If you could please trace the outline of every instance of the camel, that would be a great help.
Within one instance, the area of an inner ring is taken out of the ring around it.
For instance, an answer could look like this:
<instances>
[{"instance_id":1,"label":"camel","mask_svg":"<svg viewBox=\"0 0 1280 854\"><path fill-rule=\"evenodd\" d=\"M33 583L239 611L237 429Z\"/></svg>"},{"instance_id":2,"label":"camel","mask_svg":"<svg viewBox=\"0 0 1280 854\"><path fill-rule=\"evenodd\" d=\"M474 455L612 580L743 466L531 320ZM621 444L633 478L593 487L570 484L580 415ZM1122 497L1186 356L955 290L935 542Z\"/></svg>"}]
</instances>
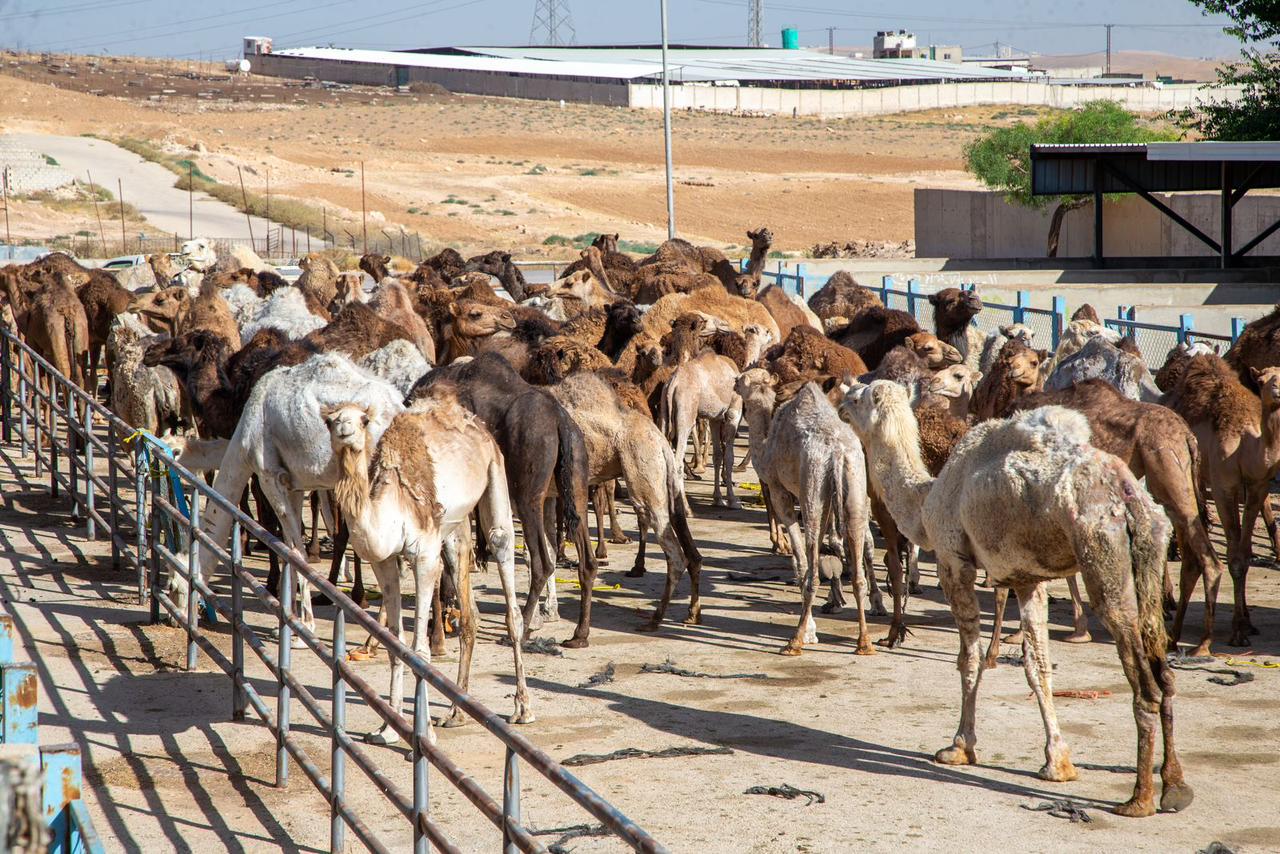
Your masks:
<instances>
[{"instance_id":1,"label":"camel","mask_svg":"<svg viewBox=\"0 0 1280 854\"><path fill-rule=\"evenodd\" d=\"M83 306L88 326L89 348L86 389L92 394L96 394L98 367L115 317L124 311L134 295L119 284L111 274L101 270L89 270L87 282L76 289L76 294ZM109 376L112 368L109 359L106 366Z\"/></svg>"},{"instance_id":2,"label":"camel","mask_svg":"<svg viewBox=\"0 0 1280 854\"><path fill-rule=\"evenodd\" d=\"M642 330L642 315L635 305L628 300L617 300L606 309L606 319L605 328L595 346L616 364L632 340Z\"/></svg>"},{"instance_id":3,"label":"camel","mask_svg":"<svg viewBox=\"0 0 1280 854\"><path fill-rule=\"evenodd\" d=\"M484 352L500 353L518 372L524 371L533 350L559 331L555 324L537 311L509 305L497 306L471 299L457 300L451 307L452 320L445 332L440 364L445 364L461 356L474 356Z\"/></svg>"},{"instance_id":4,"label":"camel","mask_svg":"<svg viewBox=\"0 0 1280 854\"><path fill-rule=\"evenodd\" d=\"M823 286L809 299L808 306L823 322L842 319L847 323L862 312L875 306L884 307L880 297L872 290L857 284L852 275L846 271L841 270L831 275Z\"/></svg>"},{"instance_id":5,"label":"camel","mask_svg":"<svg viewBox=\"0 0 1280 854\"><path fill-rule=\"evenodd\" d=\"M784 528L790 545L792 566L802 595L801 614L793 636L780 652L784 655L801 655L804 645L818 642L812 610L818 571L819 548L824 532L834 525L843 534L845 555L851 566L858 613L857 655L874 655L867 628L862 573L857 570L868 528L869 511L866 489L866 463L861 444L846 424L842 423L818 386L807 382L793 398L773 411L775 397L773 377L761 369L750 369L739 376L736 387L746 411L753 454L760 477L768 515ZM829 577L830 601L842 600L839 572ZM800 521L805 520L802 538Z\"/></svg>"},{"instance_id":6,"label":"camel","mask_svg":"<svg viewBox=\"0 0 1280 854\"><path fill-rule=\"evenodd\" d=\"M1062 361L1080 351L1091 338L1101 337L1113 344L1118 344L1122 338L1118 331L1105 327L1092 307L1086 303L1075 311L1059 339L1059 343L1047 369L1050 374Z\"/></svg>"},{"instance_id":7,"label":"camel","mask_svg":"<svg viewBox=\"0 0 1280 854\"><path fill-rule=\"evenodd\" d=\"M964 364L975 370L980 370L980 357L985 338L972 323L973 318L982 311L983 304L976 290L964 290L957 288L946 288L929 296L928 300L933 307L935 333L939 339L955 347L961 354Z\"/></svg>"},{"instance_id":8,"label":"camel","mask_svg":"<svg viewBox=\"0 0 1280 854\"><path fill-rule=\"evenodd\" d=\"M1092 606L1107 623L1132 692L1138 739L1136 781L1132 797L1114 811L1133 818L1155 814L1152 771L1157 725L1163 731L1162 810L1182 811L1193 801L1174 744L1174 673L1165 661L1167 640L1162 616L1160 586L1169 527L1158 507L1122 461L1089 445L1089 422L1079 413L1051 406L976 425L960 443L936 479L928 474L920 457L916 424L905 389L889 382L852 386L841 407L868 450L871 480L913 542L936 552L939 577L959 629L962 706L959 725L951 745L937 752L934 760L945 765L977 764L976 695L983 669L978 602L974 586L979 565L996 585L1013 588L1021 603L1026 678L1037 700L1046 733L1044 779L1069 782L1078 776L1056 718L1046 626L1048 606L1046 582L1082 573Z\"/></svg>"},{"instance_id":9,"label":"camel","mask_svg":"<svg viewBox=\"0 0 1280 854\"><path fill-rule=\"evenodd\" d=\"M833 341L858 353L869 369L875 369L890 350L904 343L907 338L922 331L914 316L907 312L889 309L877 304L870 306L853 317L844 325L830 328L826 335Z\"/></svg>"},{"instance_id":10,"label":"camel","mask_svg":"<svg viewBox=\"0 0 1280 854\"><path fill-rule=\"evenodd\" d=\"M1049 357L1047 351L1032 349L1015 338L1006 342L990 372L983 375L974 390L970 404L970 411L978 421L1006 417L1019 397L1041 389L1043 382L1040 365Z\"/></svg>"},{"instance_id":11,"label":"camel","mask_svg":"<svg viewBox=\"0 0 1280 854\"><path fill-rule=\"evenodd\" d=\"M1218 355L1217 349L1202 342L1185 343L1179 342L1168 352L1165 362L1155 375L1154 380L1160 391L1166 393L1171 392L1177 385L1192 357L1199 355Z\"/></svg>"},{"instance_id":12,"label":"camel","mask_svg":"<svg viewBox=\"0 0 1280 854\"><path fill-rule=\"evenodd\" d=\"M88 367L89 329L83 306L77 297L73 285L81 283L84 274L57 272L52 283L42 286L30 297L22 290L19 273L3 277L6 294L16 325L27 345L61 374L83 390ZM53 426L53 409L51 403L55 390L48 373L41 370L39 380L42 391L41 404L47 429L43 440L51 441ZM68 398L65 403L69 408L72 401Z\"/></svg>"},{"instance_id":13,"label":"camel","mask_svg":"<svg viewBox=\"0 0 1280 854\"><path fill-rule=\"evenodd\" d=\"M178 273L178 269L168 253L146 254L145 259L154 276L156 289L161 289L169 286Z\"/></svg>"},{"instance_id":14,"label":"camel","mask_svg":"<svg viewBox=\"0 0 1280 854\"><path fill-rule=\"evenodd\" d=\"M229 304L222 298L214 277L210 276L202 282L199 295L193 298L185 287L177 286L145 294L136 294L126 310L140 316L154 331L174 335L198 329L208 330L225 338L233 349L238 349L241 343L239 328L231 312Z\"/></svg>"},{"instance_id":15,"label":"camel","mask_svg":"<svg viewBox=\"0 0 1280 854\"><path fill-rule=\"evenodd\" d=\"M921 332L913 335L887 353L875 370L867 374L870 378L892 380L912 389L919 383L927 384L937 371L952 365L959 365L963 360L959 351L930 333Z\"/></svg>"},{"instance_id":16,"label":"camel","mask_svg":"<svg viewBox=\"0 0 1280 854\"><path fill-rule=\"evenodd\" d=\"M337 295L340 270L331 259L319 253L309 253L298 262L303 272L294 285L305 294L309 294L320 306L328 306Z\"/></svg>"},{"instance_id":17,"label":"camel","mask_svg":"<svg viewBox=\"0 0 1280 854\"><path fill-rule=\"evenodd\" d=\"M548 389L580 427L585 438L591 485L598 485L624 476L638 521L640 544L635 564L626 576L642 578L645 572L645 531L653 530L668 565L663 597L650 619L639 627L641 631L655 631L660 627L679 579L687 568L690 576L691 590L690 608L685 624L701 624L700 577L702 559L689 530L679 463L663 435L646 416L624 405L602 377L591 373L579 373Z\"/></svg>"},{"instance_id":18,"label":"camel","mask_svg":"<svg viewBox=\"0 0 1280 854\"><path fill-rule=\"evenodd\" d=\"M1163 406L1132 402L1103 380L1092 378L1063 391L1036 393L1019 398L1014 408L1022 410L1057 404L1080 412L1088 419L1092 445L1125 461L1135 478L1144 479L1147 489L1172 522L1182 556L1181 591L1171 639L1175 645L1179 641L1187 604L1197 581L1203 577L1206 595L1204 634L1194 653L1198 656L1210 655L1217 587L1223 570L1202 522L1201 455L1195 436L1180 415ZM1090 635L1074 582L1072 586L1075 628L1068 641L1087 641ZM998 598L996 632L986 665L994 666L1002 603ZM1166 599L1171 598L1168 572L1164 573ZM997 595L1008 595L1003 589Z\"/></svg>"},{"instance_id":19,"label":"camel","mask_svg":"<svg viewBox=\"0 0 1280 854\"><path fill-rule=\"evenodd\" d=\"M707 287L688 293L675 293L664 296L652 305L644 314L641 329L659 339L668 332L672 323L683 314L697 312L722 322L725 326L743 334L747 326L754 324L766 329L775 341L781 341L777 326L766 307L755 301L733 296L720 287Z\"/></svg>"},{"instance_id":20,"label":"camel","mask_svg":"<svg viewBox=\"0 0 1280 854\"><path fill-rule=\"evenodd\" d=\"M984 375L980 372L974 372L962 363L937 370L931 379L920 390L926 394L945 399L948 403L948 409L953 416L964 418L969 414L970 403L975 387Z\"/></svg>"},{"instance_id":21,"label":"camel","mask_svg":"<svg viewBox=\"0 0 1280 854\"><path fill-rule=\"evenodd\" d=\"M1249 369L1256 385L1261 389L1261 397L1253 394L1239 381L1230 365L1219 356L1193 356L1174 390L1168 395L1168 405L1188 422L1201 450L1203 477L1210 487L1227 544L1227 559L1235 594L1230 646L1246 646L1255 630L1249 618L1246 593L1246 576L1252 557L1252 536L1257 518L1268 499L1270 483L1280 469L1280 368Z\"/></svg>"},{"instance_id":22,"label":"camel","mask_svg":"<svg viewBox=\"0 0 1280 854\"><path fill-rule=\"evenodd\" d=\"M664 390L659 422L675 449L675 459L683 464L690 435L698 418L706 419L711 423L714 435L712 442L714 475L712 504L740 510L741 504L735 495L732 476L735 439L742 415L742 400L733 389L739 370L731 359L710 352L702 354L678 367ZM721 484L725 487L725 498L721 498Z\"/></svg>"},{"instance_id":23,"label":"camel","mask_svg":"<svg viewBox=\"0 0 1280 854\"><path fill-rule=\"evenodd\" d=\"M523 624L516 601L514 549L515 536L503 457L492 436L459 403L452 389L442 384L394 418L377 441L370 434L371 415L367 404L339 404L321 407L339 473L333 487L355 552L373 567L382 595L381 621L403 642L400 561L412 564L416 597L412 651L431 660L426 630L432 596L442 571L441 552L450 539L470 538L471 513L478 512L480 529L496 558L504 597L507 634L512 644L516 681L513 723L533 723L522 658ZM471 591L469 561L461 560L455 582L461 601L462 630L457 685L466 693L475 638L477 614ZM403 709L404 661L398 657L392 660L390 698L394 714ZM389 722L365 740L391 745L401 739ZM466 718L455 703L446 725L460 725ZM371 635L362 651L367 658L377 646Z\"/></svg>"},{"instance_id":24,"label":"camel","mask_svg":"<svg viewBox=\"0 0 1280 854\"><path fill-rule=\"evenodd\" d=\"M781 345L772 349L765 357L766 368L784 383L815 380L827 376L842 377L846 375L859 376L867 373L868 367L856 352L829 339L816 330L805 327L795 327Z\"/></svg>"},{"instance_id":25,"label":"camel","mask_svg":"<svg viewBox=\"0 0 1280 854\"><path fill-rule=\"evenodd\" d=\"M347 357L334 353L319 354L298 365L278 368L265 374L254 387L235 428L212 488L232 503L239 500L252 475L257 475L260 487L281 525L284 542L304 561L306 548L302 531L301 503L306 492L332 489L339 475L339 468L321 412L324 407L348 402L365 406L371 417L366 431L375 443L394 417L402 411L401 395L395 388L357 368ZM217 505L209 504L201 519L202 530L214 543L225 544L231 527L231 517ZM296 606L306 627L314 631L314 618L308 580L299 573L296 580ZM208 547L200 547L200 568L203 578L210 581L222 563ZM175 575L169 582L179 611L184 610L188 590L185 580Z\"/></svg>"},{"instance_id":26,"label":"camel","mask_svg":"<svg viewBox=\"0 0 1280 854\"><path fill-rule=\"evenodd\" d=\"M1102 378L1110 383L1129 399L1147 403L1158 403L1161 399L1161 392L1149 370L1140 357L1124 351L1121 346L1114 344L1102 336L1095 336L1087 341L1079 351L1058 362L1044 384L1047 390L1063 390L1074 384L1090 378Z\"/></svg>"},{"instance_id":27,"label":"camel","mask_svg":"<svg viewBox=\"0 0 1280 854\"><path fill-rule=\"evenodd\" d=\"M1280 366L1280 304L1269 313L1247 324L1223 358L1236 371L1242 383L1252 391L1257 392L1250 368L1261 369Z\"/></svg>"},{"instance_id":28,"label":"camel","mask_svg":"<svg viewBox=\"0 0 1280 854\"><path fill-rule=\"evenodd\" d=\"M495 250L486 254L468 259L464 267L465 272L481 272L496 278L512 299L519 303L528 298L528 287L522 272L513 261L510 253Z\"/></svg>"},{"instance_id":29,"label":"camel","mask_svg":"<svg viewBox=\"0 0 1280 854\"><path fill-rule=\"evenodd\" d=\"M478 416L493 435L507 462L508 489L521 522L531 589L522 614L526 633L536 630L543 622L536 605L545 585L548 591L547 609L552 619L559 619L554 591L555 560L546 522L545 503L550 494L558 496L569 539L576 545L582 606L573 636L561 643L568 648L583 648L588 645L592 588L597 570L585 522L588 485L587 450L581 429L547 389L530 386L498 353L483 353L473 359L438 368L420 379L405 400L411 403L438 382L448 382L457 386L461 403Z\"/></svg>"},{"instance_id":30,"label":"camel","mask_svg":"<svg viewBox=\"0 0 1280 854\"><path fill-rule=\"evenodd\" d=\"M164 366L148 367L142 363L148 346L158 338L134 315L122 313L113 320L107 341L106 350L111 372L110 409L130 426L159 435L167 429L175 429L183 412L181 386L171 370Z\"/></svg>"},{"instance_id":31,"label":"camel","mask_svg":"<svg viewBox=\"0 0 1280 854\"><path fill-rule=\"evenodd\" d=\"M764 264L773 241L773 235L769 228L762 228L748 231L747 235L752 247L745 267L736 277L729 293L754 300L758 295Z\"/></svg>"},{"instance_id":32,"label":"camel","mask_svg":"<svg viewBox=\"0 0 1280 854\"><path fill-rule=\"evenodd\" d=\"M416 345L426 359L433 364L436 360L436 348L431 332L424 321L414 310L412 300L406 288L397 280L390 278L382 281L368 305L377 315L401 328L411 336L410 340Z\"/></svg>"},{"instance_id":33,"label":"camel","mask_svg":"<svg viewBox=\"0 0 1280 854\"><path fill-rule=\"evenodd\" d=\"M304 295L296 288L287 286L273 291L268 298L260 300L255 307L244 305L238 313L237 321L241 342L248 342L263 328L281 329L291 340L299 340L332 322L308 310Z\"/></svg>"},{"instance_id":34,"label":"camel","mask_svg":"<svg viewBox=\"0 0 1280 854\"><path fill-rule=\"evenodd\" d=\"M990 372L1004 344L1011 338L1021 339L1026 346L1033 347L1035 333L1033 329L1021 323L1003 324L986 336L982 348L977 369L984 373Z\"/></svg>"}]
</instances>

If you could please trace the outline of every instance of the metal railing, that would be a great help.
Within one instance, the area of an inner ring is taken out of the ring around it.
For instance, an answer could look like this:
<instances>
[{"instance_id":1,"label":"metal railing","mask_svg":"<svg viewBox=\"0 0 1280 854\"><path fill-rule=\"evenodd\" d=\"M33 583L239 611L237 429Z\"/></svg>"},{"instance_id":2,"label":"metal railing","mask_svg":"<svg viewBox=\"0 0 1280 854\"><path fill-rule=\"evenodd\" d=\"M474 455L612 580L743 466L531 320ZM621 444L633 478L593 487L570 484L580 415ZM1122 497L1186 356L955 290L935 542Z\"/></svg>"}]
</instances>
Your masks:
<instances>
[{"instance_id":1,"label":"metal railing","mask_svg":"<svg viewBox=\"0 0 1280 854\"><path fill-rule=\"evenodd\" d=\"M354 764L409 823L415 852L459 850L429 813L429 765L476 806L483 818L501 832L503 853L546 851L520 821L521 760L637 852L665 852L661 844L493 712L461 690L314 569L302 557L177 462L163 442L124 423L9 332L0 329L0 431L5 444L34 455L36 477L47 471L52 495L66 494L73 503L73 516L84 521L86 539L110 536L113 566L136 569L139 605L148 604L153 622L165 614L187 634L186 667L195 668L201 651L233 680L232 718L243 719L250 708L273 731L276 741L276 786L287 785L291 758L330 806L330 850L343 851L348 828L368 849L379 852L403 849L380 840L347 799L347 764ZM495 737L504 750L501 804L429 739L429 690L436 691ZM346 662L346 631L349 623L367 631L395 659L403 662L415 683L412 719L401 715ZM412 747L412 794L408 796L374 760L373 751L353 740L346 727L346 705L351 691ZM302 576L336 605L329 645L292 614L295 576ZM291 666L295 635L330 672L332 696L326 708ZM327 777L295 735L290 720L296 704L307 712L330 741L330 768ZM242 536L277 557L281 570L278 598L264 587L247 561ZM203 503L232 516L231 546L215 542L199 529ZM229 601L200 573L200 547L208 548L231 575ZM275 710L246 674L246 646L261 661L276 684ZM201 630L199 601L203 599L205 614L214 613L230 627L230 657ZM246 619L250 605L263 610L275 623L276 637L268 642ZM165 592L166 573L183 578L190 591L183 609Z\"/></svg>"},{"instance_id":2,"label":"metal railing","mask_svg":"<svg viewBox=\"0 0 1280 854\"><path fill-rule=\"evenodd\" d=\"M1193 343L1199 341L1230 347L1239 337L1245 326L1244 318L1231 317L1231 335L1225 335L1199 332L1194 329L1194 316L1184 313L1179 315L1179 322L1176 326L1137 321L1135 307L1122 305L1117 308L1117 317L1104 320L1104 324L1124 336L1132 338L1148 364L1162 364L1168 353L1175 345Z\"/></svg>"}]
</instances>

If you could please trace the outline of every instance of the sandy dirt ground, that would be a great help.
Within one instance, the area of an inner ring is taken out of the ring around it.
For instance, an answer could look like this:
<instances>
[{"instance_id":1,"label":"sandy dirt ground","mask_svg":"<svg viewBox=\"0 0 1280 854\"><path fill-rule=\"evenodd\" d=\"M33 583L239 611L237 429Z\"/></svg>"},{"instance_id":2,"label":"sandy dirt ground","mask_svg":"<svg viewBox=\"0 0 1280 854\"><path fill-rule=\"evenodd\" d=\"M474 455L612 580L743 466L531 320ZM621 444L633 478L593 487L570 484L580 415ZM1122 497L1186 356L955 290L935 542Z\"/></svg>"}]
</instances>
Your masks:
<instances>
[{"instance_id":1,"label":"sandy dirt ground","mask_svg":"<svg viewBox=\"0 0 1280 854\"><path fill-rule=\"evenodd\" d=\"M426 93L397 95L386 89L360 88L333 93L271 78L252 78L233 87L225 75L197 74L178 65L144 61L56 58L44 62L26 55L8 55L0 66L6 95L0 99L0 130L144 138L195 161L201 170L223 182L237 181L236 166L244 167L250 188L262 192L270 174L271 194L309 201L359 223L361 161L372 228L403 226L435 242L469 248L516 247L522 255L565 253L542 244L551 235L573 236L591 231L616 231L632 241L656 242L665 236L661 115L652 111ZM976 188L962 167L962 145L988 127L1038 115L1034 109L992 107L843 120L680 113L674 119L678 220L682 234L696 240L742 246L747 228L769 224L782 251L803 251L820 242L852 240L903 241L913 237L913 190L918 186Z\"/></svg>"},{"instance_id":2,"label":"sandy dirt ground","mask_svg":"<svg viewBox=\"0 0 1280 854\"><path fill-rule=\"evenodd\" d=\"M901 648L864 658L853 655L853 613L818 617L820 642L795 660L775 654L794 627L798 597L783 559L770 555L762 507L750 500L741 512L711 509L706 482L692 482L693 532L705 556L703 626L669 623L655 636L634 631L661 591L660 559L653 549L645 579L624 579L636 546L610 546L610 564L600 578L591 648L525 659L537 721L521 731L556 759L623 749L716 748L724 753L663 759L624 759L573 768L580 778L677 852L983 851L1012 843L1024 851L1198 851L1216 840L1239 852L1280 851L1280 824L1271 808L1280 798L1276 671L1236 662L1274 663L1280 650L1280 572L1256 564L1249 577L1253 619L1261 631L1249 652L1226 648L1224 616L1216 649L1237 657L1178 672L1177 736L1196 801L1188 812L1127 821L1106 812L1131 792L1135 734L1128 689L1105 630L1093 621L1094 642L1083 646L1052 643L1056 691L1101 691L1099 699L1058 699L1059 718L1081 777L1068 784L1046 784L1035 773L1042 761L1042 729L1021 668L1007 663L984 675L979 706L979 767L945 768L932 763L932 752L948 743L957 719L956 633L927 559L922 561L924 592L909 603L911 633ZM88 807L111 850L328 850L328 808L295 765L287 789L274 788L274 739L262 724L230 721L231 683L204 655L194 673L182 670L184 637L178 629L149 625L129 572L113 571L105 543L91 543L12 445L0 453L0 595L21 626L26 654L39 665L42 741L76 741L85 754ZM494 643L501 630L497 578L486 571L476 578L482 621L472 684L473 697L501 712L510 711L512 684L510 651ZM500 795L502 751L477 725L440 731L440 746L492 794ZM432 815L465 850L494 850L499 836L435 773L431 790ZM522 778L524 820L537 831L589 823L589 818L526 768ZM349 799L392 850L408 850L406 824L358 771L349 767ZM294 730L324 773L328 771L328 743L295 700ZM409 767L400 748L370 748L375 761L401 792L411 792ZM330 674L308 653L295 653L296 671L327 709ZM748 788L786 784L823 794L824 804L744 793ZM1055 639L1066 635L1071 615L1064 585L1054 585L1050 624ZM1032 808L1065 797L1086 811L1089 823L1073 823ZM577 609L571 583L562 585L562 620L540 634L566 638ZM583 838L566 842L566 851L623 851L615 840ZM682 668L728 678L690 678L642 671L669 659ZM371 729L373 713L354 699L348 715L352 732ZM248 671L259 691L274 703L275 681L254 661ZM388 684L386 660L358 665L380 691ZM1257 677L1233 688L1210 682L1216 671L1232 670ZM612 665L614 681L587 688L587 680ZM208 632L224 653L231 646L224 626ZM682 618L688 589L682 582L672 616ZM320 635L328 636L332 610L319 608ZM452 642L441 668L452 675L457 663ZM1230 615L1230 582L1223 582L1222 613ZM250 621L265 628L269 620L254 606ZM873 636L884 636L887 619L874 618ZM1201 626L1198 602L1189 617L1193 633ZM634 536L634 517L624 512L624 526Z\"/></svg>"}]
</instances>

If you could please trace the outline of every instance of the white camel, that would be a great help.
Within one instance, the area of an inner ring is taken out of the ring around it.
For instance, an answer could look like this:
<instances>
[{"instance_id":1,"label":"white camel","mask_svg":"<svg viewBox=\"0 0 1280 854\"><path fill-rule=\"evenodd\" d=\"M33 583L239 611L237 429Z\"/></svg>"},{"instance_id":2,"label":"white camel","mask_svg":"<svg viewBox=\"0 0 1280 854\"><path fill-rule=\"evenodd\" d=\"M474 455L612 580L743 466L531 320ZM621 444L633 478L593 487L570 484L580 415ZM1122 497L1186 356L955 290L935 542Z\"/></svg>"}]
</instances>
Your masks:
<instances>
[{"instance_id":1,"label":"white camel","mask_svg":"<svg viewBox=\"0 0 1280 854\"><path fill-rule=\"evenodd\" d=\"M346 356L325 352L295 366L277 368L263 376L254 387L220 465L212 488L233 504L239 500L251 475L257 474L261 488L280 521L285 543L305 561L306 544L302 531L302 504L307 492L332 489L340 473L321 410L343 402L368 406L373 413L368 430L375 443L394 417L403 409L401 393L394 387L356 367ZM214 542L226 544L232 518L217 506L210 506L201 518L201 528ZM315 627L307 580L298 574L296 606L307 628ZM202 547L200 561L202 576L208 580L222 564L208 547ZM185 580L175 576L170 582L178 608L185 608L187 592Z\"/></svg>"},{"instance_id":2,"label":"white camel","mask_svg":"<svg viewBox=\"0 0 1280 854\"><path fill-rule=\"evenodd\" d=\"M739 369L730 358L707 351L679 366L664 390L659 420L674 448L677 461L683 463L691 434L699 418L706 419L714 431L712 441L714 479L712 505L738 509L742 506L735 494L732 476L734 465L734 442L742 416L742 398L733 390ZM726 494L725 499L720 498L722 483Z\"/></svg>"},{"instance_id":3,"label":"white camel","mask_svg":"<svg viewBox=\"0 0 1280 854\"><path fill-rule=\"evenodd\" d=\"M513 522L503 457L491 434L459 402L452 388L442 383L395 418L377 440L370 430L378 412L367 404L341 403L321 410L340 473L333 489L350 533L351 545L373 568L383 598L380 620L403 642L400 560L412 565L416 597L412 649L430 661L427 627L433 592L442 574L442 549L448 544L457 570L457 588L461 601L462 641L457 684L466 693L475 638L476 612L471 590L469 546L469 528L472 511L478 511L480 528L495 555L506 606L506 627L514 655L516 679L514 723L532 722L521 651L523 620L516 601ZM403 709L404 662L398 656L392 662L390 698L395 714ZM401 740L396 730L386 722L365 740L390 745ZM371 635L362 649L366 659L376 650L377 642ZM455 704L446 725L460 724L464 718Z\"/></svg>"}]
</instances>

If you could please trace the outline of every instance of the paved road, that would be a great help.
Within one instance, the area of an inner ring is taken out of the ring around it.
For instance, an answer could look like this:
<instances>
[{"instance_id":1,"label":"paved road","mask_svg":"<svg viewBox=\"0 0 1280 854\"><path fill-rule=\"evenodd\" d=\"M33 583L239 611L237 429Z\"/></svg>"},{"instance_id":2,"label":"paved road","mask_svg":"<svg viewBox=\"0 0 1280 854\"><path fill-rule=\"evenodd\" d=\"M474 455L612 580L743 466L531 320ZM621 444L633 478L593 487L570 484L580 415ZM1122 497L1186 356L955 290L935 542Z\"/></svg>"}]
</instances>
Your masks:
<instances>
[{"instance_id":1,"label":"paved road","mask_svg":"<svg viewBox=\"0 0 1280 854\"><path fill-rule=\"evenodd\" d=\"M175 176L165 168L106 141L92 138L29 134L13 134L15 141L41 153L51 156L79 179L91 171L94 181L116 193L118 180L122 182L125 201L133 204L154 227L162 231L187 236L189 231L188 194L174 187ZM245 215L231 206L203 193L195 193L194 198L194 235L216 238L248 237ZM267 220L254 217L253 232L260 240L266 235Z\"/></svg>"}]
</instances>

